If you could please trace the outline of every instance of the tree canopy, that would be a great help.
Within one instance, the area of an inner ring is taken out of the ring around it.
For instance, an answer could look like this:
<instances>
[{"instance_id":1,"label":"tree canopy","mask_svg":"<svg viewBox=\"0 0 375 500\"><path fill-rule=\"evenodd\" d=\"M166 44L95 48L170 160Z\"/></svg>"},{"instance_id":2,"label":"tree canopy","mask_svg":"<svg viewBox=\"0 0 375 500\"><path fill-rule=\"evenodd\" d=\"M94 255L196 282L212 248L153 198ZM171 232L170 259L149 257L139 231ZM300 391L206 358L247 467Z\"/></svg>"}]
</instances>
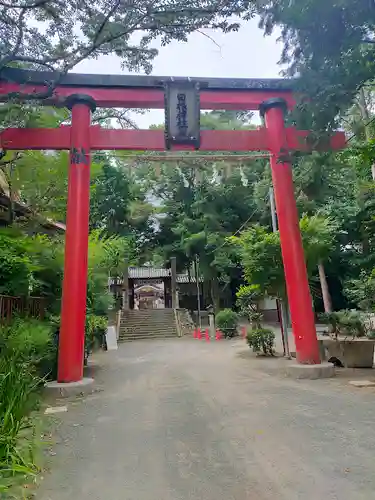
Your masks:
<instances>
[{"instance_id":1,"label":"tree canopy","mask_svg":"<svg viewBox=\"0 0 375 500\"><path fill-rule=\"evenodd\" d=\"M298 89L312 99L299 108L301 123L309 124L319 129L336 126L339 114L346 112L361 87L375 78L375 30L375 11L373 2L358 0L342 0L338 2L329 2L322 0L265 0L257 3L257 10L261 17L260 25L268 35L277 27L281 29L281 39L283 46L281 61L285 68L285 75L298 78L295 82Z\"/></svg>"},{"instance_id":2,"label":"tree canopy","mask_svg":"<svg viewBox=\"0 0 375 500\"><path fill-rule=\"evenodd\" d=\"M220 0L194 0L187 5L185 0L128 1L122 0L99 0L92 2L85 0L5 0L0 2L0 69L13 64L56 71L56 77L70 70L83 60L96 58L102 55L115 54L120 58L124 67L149 72L157 50L151 46L151 42L159 36L163 45L175 39L186 41L189 34L201 28L209 27L221 29L227 32L238 29L239 24L230 18L234 15L245 19L254 15L253 1L245 0L224 2Z\"/></svg>"}]
</instances>

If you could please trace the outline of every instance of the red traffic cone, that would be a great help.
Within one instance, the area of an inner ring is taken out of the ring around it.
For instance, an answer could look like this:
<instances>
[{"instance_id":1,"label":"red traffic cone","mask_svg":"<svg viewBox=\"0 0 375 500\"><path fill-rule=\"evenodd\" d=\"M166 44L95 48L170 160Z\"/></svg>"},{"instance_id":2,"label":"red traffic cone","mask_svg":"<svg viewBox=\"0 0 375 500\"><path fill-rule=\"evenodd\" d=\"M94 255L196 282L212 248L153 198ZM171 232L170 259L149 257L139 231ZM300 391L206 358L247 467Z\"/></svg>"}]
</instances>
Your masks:
<instances>
[{"instance_id":1,"label":"red traffic cone","mask_svg":"<svg viewBox=\"0 0 375 500\"><path fill-rule=\"evenodd\" d=\"M215 335L216 341L218 341L222 339L222 335L220 330L216 330L216 337Z\"/></svg>"},{"instance_id":2,"label":"red traffic cone","mask_svg":"<svg viewBox=\"0 0 375 500\"><path fill-rule=\"evenodd\" d=\"M247 335L247 329L244 325L242 328L242 338L245 339L246 339Z\"/></svg>"},{"instance_id":3,"label":"red traffic cone","mask_svg":"<svg viewBox=\"0 0 375 500\"><path fill-rule=\"evenodd\" d=\"M210 342L210 339L208 327L205 331L205 338L206 342Z\"/></svg>"},{"instance_id":4,"label":"red traffic cone","mask_svg":"<svg viewBox=\"0 0 375 500\"><path fill-rule=\"evenodd\" d=\"M197 333L197 337L198 339L202 339L202 334L200 328L198 328Z\"/></svg>"}]
</instances>

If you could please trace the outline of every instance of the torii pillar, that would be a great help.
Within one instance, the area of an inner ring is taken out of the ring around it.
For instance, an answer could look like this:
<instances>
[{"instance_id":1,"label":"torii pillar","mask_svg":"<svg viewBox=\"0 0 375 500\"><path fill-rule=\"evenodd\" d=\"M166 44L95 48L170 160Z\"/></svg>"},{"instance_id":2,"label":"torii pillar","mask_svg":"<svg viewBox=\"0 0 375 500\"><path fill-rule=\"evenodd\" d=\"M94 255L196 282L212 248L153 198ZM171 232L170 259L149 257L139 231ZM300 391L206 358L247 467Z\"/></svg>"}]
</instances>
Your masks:
<instances>
[{"instance_id":1,"label":"torii pillar","mask_svg":"<svg viewBox=\"0 0 375 500\"><path fill-rule=\"evenodd\" d=\"M316 333L315 322L303 248L299 225L299 220L294 190L292 171L288 151L284 115L287 108L286 103L283 98L273 98L264 102L260 107L260 111L265 120L266 129L268 133L269 149L271 153L271 169L279 227L281 248L284 268L288 299L290 307L292 326L296 345L297 361L302 364L320 364L320 358L319 347Z\"/></svg>"},{"instance_id":2,"label":"torii pillar","mask_svg":"<svg viewBox=\"0 0 375 500\"><path fill-rule=\"evenodd\" d=\"M87 283L88 239L89 231L90 187L90 165L91 161L90 148L90 136L91 114L95 109L95 102L90 96L74 94L70 96L66 104L72 110L70 144L71 142L68 188L67 213L65 244L65 257L61 317L61 327L59 337L58 364L58 374L57 379L59 383L67 383L80 381L83 376L83 365L84 355Z\"/></svg>"}]
</instances>

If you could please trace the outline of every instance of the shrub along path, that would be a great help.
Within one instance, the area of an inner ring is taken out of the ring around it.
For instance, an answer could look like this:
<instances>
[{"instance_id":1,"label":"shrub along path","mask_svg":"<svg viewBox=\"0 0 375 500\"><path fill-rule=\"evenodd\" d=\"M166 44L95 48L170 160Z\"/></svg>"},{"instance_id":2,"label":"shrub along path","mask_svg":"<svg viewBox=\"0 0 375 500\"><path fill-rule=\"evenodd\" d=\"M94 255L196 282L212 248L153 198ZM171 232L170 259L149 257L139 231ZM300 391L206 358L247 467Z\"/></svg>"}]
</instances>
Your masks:
<instances>
[{"instance_id":1,"label":"shrub along path","mask_svg":"<svg viewBox=\"0 0 375 500\"><path fill-rule=\"evenodd\" d=\"M99 354L99 362L103 367L94 375L104 390L69 404L58 430L58 443L54 449L56 456L51 457L51 473L47 474L36 496L40 500L266 500L315 499L366 500L374 498L375 484L375 435L373 430L375 399L375 391L349 388L342 380L295 381L272 375L260 368L263 361L238 353L245 348L243 341L204 342L190 339L136 342L120 346L118 352ZM272 364L281 360L266 360L266 365Z\"/></svg>"}]
</instances>

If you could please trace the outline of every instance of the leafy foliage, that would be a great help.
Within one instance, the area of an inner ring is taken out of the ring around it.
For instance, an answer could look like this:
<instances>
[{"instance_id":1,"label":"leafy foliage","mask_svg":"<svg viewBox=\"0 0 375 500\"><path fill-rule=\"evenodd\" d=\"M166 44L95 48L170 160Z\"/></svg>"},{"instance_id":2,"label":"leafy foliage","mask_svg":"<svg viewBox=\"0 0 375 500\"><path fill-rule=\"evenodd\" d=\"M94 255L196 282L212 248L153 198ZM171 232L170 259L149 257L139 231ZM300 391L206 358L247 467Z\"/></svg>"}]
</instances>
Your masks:
<instances>
[{"instance_id":1,"label":"leafy foliage","mask_svg":"<svg viewBox=\"0 0 375 500\"><path fill-rule=\"evenodd\" d=\"M375 16L372 3L359 0L343 0L339 2L327 2L323 0L299 0L298 2L286 0L268 0L257 4L261 20L260 25L268 35L277 27L281 27L281 38L284 45L281 61L286 67L288 76L298 76L297 88L314 99L302 103L296 116L303 128L311 127L321 130L327 127L334 127L340 111L345 112L351 104L360 87L374 78L374 30Z\"/></svg>"},{"instance_id":2,"label":"leafy foliage","mask_svg":"<svg viewBox=\"0 0 375 500\"><path fill-rule=\"evenodd\" d=\"M262 292L272 297L286 297L283 267L279 237L279 233L270 233L266 228L259 225L255 225L237 237L230 238L233 244L238 247L244 271L245 278L248 283L258 285ZM316 214L310 217L305 214L300 220L300 228L310 277L316 268L319 261L327 257L332 246L335 226L328 218Z\"/></svg>"},{"instance_id":3,"label":"leafy foliage","mask_svg":"<svg viewBox=\"0 0 375 500\"><path fill-rule=\"evenodd\" d=\"M330 313L321 314L321 319L331 327L331 334L337 338L337 335L357 337L365 337L369 332L368 326L366 323L366 318L364 314L356 310L343 310Z\"/></svg>"},{"instance_id":4,"label":"leafy foliage","mask_svg":"<svg viewBox=\"0 0 375 500\"><path fill-rule=\"evenodd\" d=\"M0 351L3 358L16 358L19 363L25 362L29 363L32 371L37 369L41 360L52 347L51 328L48 324L37 320L27 319L28 320L16 319L9 325L2 325L0 328Z\"/></svg>"},{"instance_id":5,"label":"leafy foliage","mask_svg":"<svg viewBox=\"0 0 375 500\"><path fill-rule=\"evenodd\" d=\"M262 177L265 166L263 162L255 161L239 163L235 161L231 163L226 157L224 161L204 159L204 154L197 159L191 154L187 153L175 164L160 162L159 172L155 173L153 164L151 173L147 164L140 167L138 173L158 208L157 221L153 243L153 254L150 258L165 261L176 255L180 269L189 269L196 256L199 258L200 270L205 280L210 284L211 300L216 312L220 309L219 292L221 286L226 286L226 290L233 294L241 279L241 272L238 266L238 258L234 249L227 241L227 237L259 219L258 207L253 196L252 184ZM213 112L202 115L202 128L228 129L247 129L251 127L248 116L243 116L234 112Z\"/></svg>"},{"instance_id":6,"label":"leafy foliage","mask_svg":"<svg viewBox=\"0 0 375 500\"><path fill-rule=\"evenodd\" d=\"M185 2L181 0L164 2L144 0L135 4L119 0L98 0L95 4L84 1L78 2L71 0L41 0L35 1L19 0L15 2L3 2L0 11L1 24L0 53L0 68L6 65L23 64L37 68L54 69L65 72L71 69L83 60L96 58L101 55L115 54L121 58L123 66L133 70L142 68L149 73L151 69L151 63L158 52L149 45L153 40L160 37L163 45L175 39L185 41L190 33L200 28L209 27L218 28L227 32L238 28L238 23L231 22L230 16L235 15L247 18L252 15L252 3L246 0L224 3L217 1L196 0L187 7ZM134 34L141 34L136 39Z\"/></svg>"},{"instance_id":7,"label":"leafy foliage","mask_svg":"<svg viewBox=\"0 0 375 500\"><path fill-rule=\"evenodd\" d=\"M261 291L259 285L241 285L236 294L237 299L236 304L242 314L246 316L253 325L260 327L260 323L262 319L263 315L258 310L259 305L259 301L263 296Z\"/></svg>"},{"instance_id":8,"label":"leafy foliage","mask_svg":"<svg viewBox=\"0 0 375 500\"><path fill-rule=\"evenodd\" d=\"M334 221L328 217L324 217L318 213L311 216L303 215L299 222L308 270L311 274L316 269L318 262L327 260L334 244L334 238L337 227Z\"/></svg>"},{"instance_id":9,"label":"leafy foliage","mask_svg":"<svg viewBox=\"0 0 375 500\"><path fill-rule=\"evenodd\" d=\"M106 332L108 322L106 317L90 314L86 316L85 339L85 354L86 358L90 355L95 348L101 347L104 343L104 336Z\"/></svg>"},{"instance_id":10,"label":"leafy foliage","mask_svg":"<svg viewBox=\"0 0 375 500\"><path fill-rule=\"evenodd\" d=\"M149 246L149 241L152 237L152 230L151 219L154 209L150 203L146 201L146 194L140 182L136 183L133 176L129 174L123 166L119 164L113 165L109 162L103 164L102 170L93 180L91 187L90 212L90 229L99 230L108 236L122 236L131 237L138 242L138 254L142 255L143 247Z\"/></svg>"},{"instance_id":11,"label":"leafy foliage","mask_svg":"<svg viewBox=\"0 0 375 500\"><path fill-rule=\"evenodd\" d=\"M47 324L30 320L26 321L16 320L13 324L0 327L0 492L4 495L9 493L17 477L33 476L37 471L33 454L33 425L29 414L35 407L37 400L35 396L36 391L41 382L39 374L42 367L42 362L51 358L52 348L51 327Z\"/></svg>"},{"instance_id":12,"label":"leafy foliage","mask_svg":"<svg viewBox=\"0 0 375 500\"><path fill-rule=\"evenodd\" d=\"M115 277L122 274L126 262L132 263L134 256L134 250L132 245L132 241L124 237L114 236L107 237L99 231L93 231L90 235L89 239L88 256L88 279L87 302L87 313L102 316L106 316L110 307L113 305L113 295L109 292L108 285L108 280L110 276Z\"/></svg>"},{"instance_id":13,"label":"leafy foliage","mask_svg":"<svg viewBox=\"0 0 375 500\"><path fill-rule=\"evenodd\" d=\"M375 306L375 269L369 275L364 271L361 272L358 278L354 278L347 281L344 291L346 295L353 304L358 304L359 307L365 310L369 310L373 311Z\"/></svg>"},{"instance_id":14,"label":"leafy foliage","mask_svg":"<svg viewBox=\"0 0 375 500\"><path fill-rule=\"evenodd\" d=\"M258 327L260 328L254 328L249 331L246 338L248 343L249 347L253 349L253 352L267 356L274 356L274 349L275 333L270 329L264 328Z\"/></svg>"},{"instance_id":15,"label":"leafy foliage","mask_svg":"<svg viewBox=\"0 0 375 500\"><path fill-rule=\"evenodd\" d=\"M230 309L221 310L216 316L215 321L217 326L223 333L226 338L230 338L236 335L237 331L238 321L238 316L236 312Z\"/></svg>"},{"instance_id":16,"label":"leafy foliage","mask_svg":"<svg viewBox=\"0 0 375 500\"><path fill-rule=\"evenodd\" d=\"M0 228L0 260L1 264L0 269L1 284L0 289L1 294L25 297L31 295L45 297L47 308L54 311L59 307L61 292L61 287L63 271L63 242L58 238L52 238L39 234L29 236L19 227Z\"/></svg>"},{"instance_id":17,"label":"leafy foliage","mask_svg":"<svg viewBox=\"0 0 375 500\"><path fill-rule=\"evenodd\" d=\"M266 228L259 225L254 225L248 230L242 233L239 237L235 237L230 240L237 246L238 246L245 278L248 283L257 285L262 292L271 296L285 296L284 274L278 233L274 233L268 232Z\"/></svg>"},{"instance_id":18,"label":"leafy foliage","mask_svg":"<svg viewBox=\"0 0 375 500\"><path fill-rule=\"evenodd\" d=\"M28 295L29 287L32 271L32 264L26 250L25 238L20 237L19 232L12 230L2 229L0 233L0 293L7 295Z\"/></svg>"},{"instance_id":19,"label":"leafy foliage","mask_svg":"<svg viewBox=\"0 0 375 500\"><path fill-rule=\"evenodd\" d=\"M11 178L13 190L19 192L21 201L25 202L35 217L42 215L46 217L61 221L65 221L66 217L66 212L69 158L67 152L62 152L51 154L38 151L34 151L25 153L17 159L13 173ZM91 174L91 178L95 178L100 172L100 165L92 161L90 170Z\"/></svg>"}]
</instances>

